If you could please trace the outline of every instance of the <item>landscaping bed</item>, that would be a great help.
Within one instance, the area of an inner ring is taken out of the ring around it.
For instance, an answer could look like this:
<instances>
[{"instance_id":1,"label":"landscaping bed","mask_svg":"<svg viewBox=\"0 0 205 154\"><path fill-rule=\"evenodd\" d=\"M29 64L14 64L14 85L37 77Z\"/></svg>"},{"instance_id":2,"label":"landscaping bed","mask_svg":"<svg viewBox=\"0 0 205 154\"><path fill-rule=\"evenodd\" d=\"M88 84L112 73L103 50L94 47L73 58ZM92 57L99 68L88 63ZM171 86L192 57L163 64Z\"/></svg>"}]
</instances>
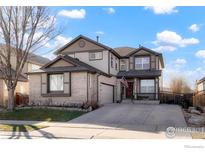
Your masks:
<instances>
[{"instance_id":1,"label":"landscaping bed","mask_svg":"<svg viewBox=\"0 0 205 154\"><path fill-rule=\"evenodd\" d=\"M8 124L10 125L6 124L0 124L0 131L5 131L20 132L28 132L41 129L44 128L48 127L46 126L40 126L38 125L39 126L34 125L36 126L32 125L12 125Z\"/></svg>"},{"instance_id":2,"label":"landscaping bed","mask_svg":"<svg viewBox=\"0 0 205 154\"><path fill-rule=\"evenodd\" d=\"M11 112L5 111L1 111L0 114L0 120L20 120L37 121L52 121L65 122L71 120L84 114L88 112L82 111L75 111L59 109L43 108L26 108L24 109L18 109L15 111Z\"/></svg>"},{"instance_id":3,"label":"landscaping bed","mask_svg":"<svg viewBox=\"0 0 205 154\"><path fill-rule=\"evenodd\" d=\"M186 109L183 110L183 113L188 127L193 128L197 130L200 130L205 131L205 114L203 110L198 110L194 107L190 107L188 110ZM193 139L205 139L205 132L202 132L198 131L200 132L195 132L191 133Z\"/></svg>"}]
</instances>

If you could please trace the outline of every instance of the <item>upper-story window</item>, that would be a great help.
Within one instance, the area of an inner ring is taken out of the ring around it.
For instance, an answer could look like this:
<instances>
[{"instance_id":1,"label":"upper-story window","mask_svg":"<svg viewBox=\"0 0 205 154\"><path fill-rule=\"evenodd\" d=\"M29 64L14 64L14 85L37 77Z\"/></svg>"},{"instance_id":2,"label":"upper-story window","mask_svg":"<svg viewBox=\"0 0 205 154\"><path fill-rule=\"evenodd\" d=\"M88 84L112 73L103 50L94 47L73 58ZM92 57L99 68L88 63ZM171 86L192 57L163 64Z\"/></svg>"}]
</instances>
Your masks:
<instances>
[{"instance_id":1,"label":"upper-story window","mask_svg":"<svg viewBox=\"0 0 205 154\"><path fill-rule=\"evenodd\" d=\"M205 82L200 82L202 83L198 84L197 89L198 92L205 90Z\"/></svg>"},{"instance_id":2,"label":"upper-story window","mask_svg":"<svg viewBox=\"0 0 205 154\"><path fill-rule=\"evenodd\" d=\"M99 60L103 59L103 56L102 52L90 52L89 55L89 59L92 60Z\"/></svg>"},{"instance_id":3,"label":"upper-story window","mask_svg":"<svg viewBox=\"0 0 205 154\"><path fill-rule=\"evenodd\" d=\"M115 61L115 68L117 71L118 67L118 60L116 56Z\"/></svg>"},{"instance_id":4,"label":"upper-story window","mask_svg":"<svg viewBox=\"0 0 205 154\"><path fill-rule=\"evenodd\" d=\"M113 69L113 66L114 64L113 65L114 61L113 63L114 59L112 54L111 56L111 66Z\"/></svg>"},{"instance_id":5,"label":"upper-story window","mask_svg":"<svg viewBox=\"0 0 205 154\"><path fill-rule=\"evenodd\" d=\"M148 57L135 57L135 69L138 70L143 70L150 69L150 57L146 56Z\"/></svg>"},{"instance_id":6,"label":"upper-story window","mask_svg":"<svg viewBox=\"0 0 205 154\"><path fill-rule=\"evenodd\" d=\"M126 68L126 60L122 59L120 62L120 70L124 70L125 72Z\"/></svg>"}]
</instances>

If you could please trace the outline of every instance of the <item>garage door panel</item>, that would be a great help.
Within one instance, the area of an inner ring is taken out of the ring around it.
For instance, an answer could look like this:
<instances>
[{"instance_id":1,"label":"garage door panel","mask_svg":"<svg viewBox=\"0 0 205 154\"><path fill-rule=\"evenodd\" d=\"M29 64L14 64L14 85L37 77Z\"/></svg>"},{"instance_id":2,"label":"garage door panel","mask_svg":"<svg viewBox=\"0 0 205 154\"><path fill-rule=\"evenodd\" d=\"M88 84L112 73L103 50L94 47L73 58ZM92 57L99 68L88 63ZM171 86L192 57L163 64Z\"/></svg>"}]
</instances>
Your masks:
<instances>
[{"instance_id":1,"label":"garage door panel","mask_svg":"<svg viewBox=\"0 0 205 154\"><path fill-rule=\"evenodd\" d=\"M100 88L100 104L105 104L114 102L113 101L113 86L109 85L108 85L101 83Z\"/></svg>"}]
</instances>

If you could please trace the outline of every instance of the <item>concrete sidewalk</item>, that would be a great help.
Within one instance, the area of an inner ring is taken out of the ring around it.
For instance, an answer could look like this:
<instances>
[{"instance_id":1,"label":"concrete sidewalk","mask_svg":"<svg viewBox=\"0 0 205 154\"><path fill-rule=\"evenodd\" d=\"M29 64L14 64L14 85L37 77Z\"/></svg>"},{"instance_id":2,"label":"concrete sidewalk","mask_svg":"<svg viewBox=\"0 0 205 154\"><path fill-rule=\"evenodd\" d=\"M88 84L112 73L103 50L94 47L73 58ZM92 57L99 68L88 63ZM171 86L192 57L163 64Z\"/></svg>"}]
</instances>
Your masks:
<instances>
[{"instance_id":1,"label":"concrete sidewalk","mask_svg":"<svg viewBox=\"0 0 205 154\"><path fill-rule=\"evenodd\" d=\"M166 132L167 127L187 127L186 123L184 118L180 107L176 105L146 105L124 104L111 104L113 105L108 105L91 112L83 115L79 117L68 122L55 122L33 121L26 121L4 120L0 120L0 124L19 124L34 125L48 126L48 127L30 132L0 132L0 138L50 138L48 139L57 138L62 138L97 139L99 138L108 139L167 139ZM191 139L190 133L176 133L173 139Z\"/></svg>"},{"instance_id":2,"label":"concrete sidewalk","mask_svg":"<svg viewBox=\"0 0 205 154\"><path fill-rule=\"evenodd\" d=\"M18 138L25 139L37 139L41 138L54 139L60 139L58 138L65 139L171 139L166 137L166 132L162 131L148 132L150 131L139 131L139 127L135 130L129 130L116 127L112 127L108 128L97 126L97 127L82 125L77 127L71 124L72 125L68 125L68 127L57 126L53 126L38 130L30 132L0 132L0 138L3 139L20 139ZM176 134L176 136L172 139L191 139L191 137L189 133L184 133L182 134ZM138 126L141 127L148 127L146 126Z\"/></svg>"}]
</instances>

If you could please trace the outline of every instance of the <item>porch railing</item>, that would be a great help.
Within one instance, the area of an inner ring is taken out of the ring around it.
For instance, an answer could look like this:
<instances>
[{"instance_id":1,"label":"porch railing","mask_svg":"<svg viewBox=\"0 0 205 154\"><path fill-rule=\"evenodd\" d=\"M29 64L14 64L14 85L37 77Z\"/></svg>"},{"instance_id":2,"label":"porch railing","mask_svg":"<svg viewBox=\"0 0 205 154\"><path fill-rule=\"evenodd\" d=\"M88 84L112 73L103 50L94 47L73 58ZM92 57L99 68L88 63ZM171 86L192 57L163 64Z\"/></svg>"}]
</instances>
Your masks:
<instances>
[{"instance_id":1,"label":"porch railing","mask_svg":"<svg viewBox=\"0 0 205 154\"><path fill-rule=\"evenodd\" d=\"M159 99L158 94L156 93L134 93L133 98L133 99L140 100L154 100Z\"/></svg>"}]
</instances>

